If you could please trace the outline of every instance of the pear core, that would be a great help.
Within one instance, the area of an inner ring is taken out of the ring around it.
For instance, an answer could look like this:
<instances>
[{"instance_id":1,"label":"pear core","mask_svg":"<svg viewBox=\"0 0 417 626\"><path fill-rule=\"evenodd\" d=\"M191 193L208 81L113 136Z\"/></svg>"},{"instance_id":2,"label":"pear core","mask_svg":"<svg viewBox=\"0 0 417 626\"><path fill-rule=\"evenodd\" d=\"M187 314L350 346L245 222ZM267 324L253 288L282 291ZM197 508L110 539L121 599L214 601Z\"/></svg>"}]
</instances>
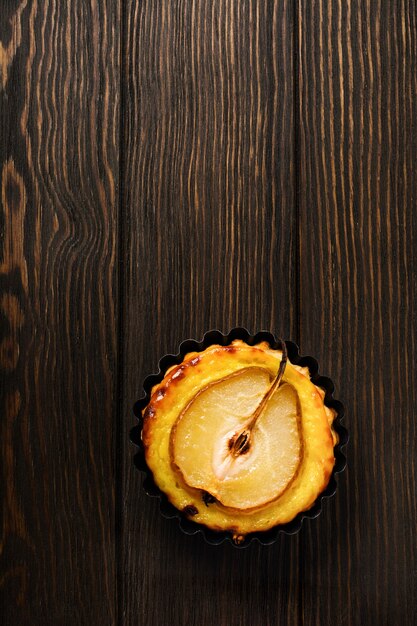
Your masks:
<instances>
[{"instance_id":1,"label":"pear core","mask_svg":"<svg viewBox=\"0 0 417 626\"><path fill-rule=\"evenodd\" d=\"M146 461L158 486L175 506L195 521L215 530L226 530L242 535L291 521L299 512L307 510L326 487L334 465L334 446L337 438L331 427L336 413L324 405L324 392L312 383L307 369L287 363L281 384L265 405L252 431L250 441L236 457L231 454L231 443L247 422L267 392L278 370L282 355L279 350L272 350L265 341L252 347L237 339L229 346L213 345L202 352L187 354L180 365L169 369L161 382L152 389L151 399L143 413L144 423L142 433Z\"/></svg>"}]
</instances>

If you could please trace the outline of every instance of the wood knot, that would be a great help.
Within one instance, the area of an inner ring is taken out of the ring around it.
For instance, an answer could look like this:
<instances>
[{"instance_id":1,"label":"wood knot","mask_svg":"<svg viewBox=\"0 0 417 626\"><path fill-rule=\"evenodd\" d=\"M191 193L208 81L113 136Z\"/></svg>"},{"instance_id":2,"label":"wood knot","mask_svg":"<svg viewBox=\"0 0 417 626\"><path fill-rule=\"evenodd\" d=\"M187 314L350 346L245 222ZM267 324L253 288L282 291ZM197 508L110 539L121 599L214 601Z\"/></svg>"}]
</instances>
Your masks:
<instances>
[{"instance_id":1,"label":"wood knot","mask_svg":"<svg viewBox=\"0 0 417 626\"><path fill-rule=\"evenodd\" d=\"M4 370L8 372L13 371L17 366L18 361L19 357L19 344L12 337L7 337L1 342L0 347L0 367Z\"/></svg>"}]
</instances>

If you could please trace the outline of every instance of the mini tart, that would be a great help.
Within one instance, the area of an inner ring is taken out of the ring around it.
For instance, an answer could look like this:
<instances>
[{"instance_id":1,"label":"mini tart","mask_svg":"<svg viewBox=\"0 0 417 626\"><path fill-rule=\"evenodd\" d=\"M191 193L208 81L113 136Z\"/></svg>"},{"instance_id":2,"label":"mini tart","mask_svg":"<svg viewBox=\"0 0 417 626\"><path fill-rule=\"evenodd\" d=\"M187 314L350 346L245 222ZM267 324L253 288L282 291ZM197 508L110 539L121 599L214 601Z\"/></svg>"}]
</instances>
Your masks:
<instances>
[{"instance_id":1,"label":"mini tart","mask_svg":"<svg viewBox=\"0 0 417 626\"><path fill-rule=\"evenodd\" d=\"M172 434L180 416L200 390L252 366L267 371L272 380L276 375L282 358L281 350L271 349L269 343L263 341L251 346L237 338L228 345L210 345L201 352L190 352L185 355L181 363L168 368L161 382L152 387L149 404L142 410L143 426L141 435L146 463L152 473L156 485L164 493L175 508L192 521L216 531L227 531L240 541L249 533L266 531L278 525L287 524L300 513L309 510L327 486L335 464L334 447L338 441L337 434L332 427L337 412L324 404L325 391L311 382L308 368L299 366L287 361L282 381L294 389L298 397L299 415L299 429L302 452L298 466L293 478L276 498L260 506L242 509L226 506L206 491L189 486L173 460L172 453Z\"/></svg>"}]
</instances>

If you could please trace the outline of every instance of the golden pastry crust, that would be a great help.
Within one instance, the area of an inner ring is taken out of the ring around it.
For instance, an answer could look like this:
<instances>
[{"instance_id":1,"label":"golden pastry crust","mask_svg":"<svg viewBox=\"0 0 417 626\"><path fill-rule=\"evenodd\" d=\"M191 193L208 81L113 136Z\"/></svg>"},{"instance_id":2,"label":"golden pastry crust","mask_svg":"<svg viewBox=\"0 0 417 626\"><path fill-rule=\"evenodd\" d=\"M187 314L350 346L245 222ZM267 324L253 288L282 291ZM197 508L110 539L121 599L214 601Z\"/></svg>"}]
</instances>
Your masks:
<instances>
[{"instance_id":1,"label":"golden pastry crust","mask_svg":"<svg viewBox=\"0 0 417 626\"><path fill-rule=\"evenodd\" d=\"M142 433L146 461L153 474L155 482L174 506L195 521L216 530L242 535L257 531L265 531L276 525L289 522L299 513L309 509L327 485L335 463L333 449L338 437L331 427L336 413L324 405L324 391L313 384L309 377L308 369L287 363L282 381L293 386L298 396L300 407L303 455L296 475L287 488L277 499L259 508L246 511L232 509L215 502L203 501L204 491L188 487L173 465L170 452L170 436L178 417L199 389L247 367L265 368L273 378L278 370L282 355L280 351L271 349L265 341L251 347L239 339L227 346L211 345L201 353L191 352L186 355L181 364L170 368L161 382L153 387L150 401L143 413L144 423Z\"/></svg>"}]
</instances>

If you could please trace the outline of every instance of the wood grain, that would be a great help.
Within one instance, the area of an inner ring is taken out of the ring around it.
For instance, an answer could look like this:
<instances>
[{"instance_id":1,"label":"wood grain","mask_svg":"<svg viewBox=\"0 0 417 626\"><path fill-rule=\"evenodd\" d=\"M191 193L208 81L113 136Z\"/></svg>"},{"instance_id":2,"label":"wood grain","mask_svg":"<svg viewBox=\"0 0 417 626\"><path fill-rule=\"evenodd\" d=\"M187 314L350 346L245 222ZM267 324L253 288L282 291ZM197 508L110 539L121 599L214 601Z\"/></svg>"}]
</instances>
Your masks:
<instances>
[{"instance_id":1,"label":"wood grain","mask_svg":"<svg viewBox=\"0 0 417 626\"><path fill-rule=\"evenodd\" d=\"M111 623L115 621L114 470L114 436L117 305L116 262L117 224L119 58L118 15L112 2L22 1L2 2L0 26L0 163L1 185L0 235L0 390L2 481L4 508L1 539L1 612L4 625Z\"/></svg>"},{"instance_id":2,"label":"wood grain","mask_svg":"<svg viewBox=\"0 0 417 626\"><path fill-rule=\"evenodd\" d=\"M128 3L125 26L124 57L123 211L124 271L124 412L127 431L133 424L131 406L141 394L142 379L156 369L159 357L176 350L181 339L200 336L213 327L226 331L240 323L252 329L270 328L288 338L296 334L295 251L293 96L293 4L285 1L231 3L219 0ZM269 550L256 545L241 553L231 546L215 547L206 545L201 537L182 536L175 522L161 519L156 501L151 501L141 492L140 478L132 463L133 448L124 441L122 524L122 548L120 613L123 624L181 624L263 625L271 623L293 624L297 619L298 538L285 537Z\"/></svg>"},{"instance_id":3,"label":"wood grain","mask_svg":"<svg viewBox=\"0 0 417 626\"><path fill-rule=\"evenodd\" d=\"M138 624L142 626L206 626L414 624L417 611L416 450L417 190L417 12L414 0L334 0L157 1L1 0L0 29L0 483L3 508L0 554L0 614L4 625ZM322 371L336 380L351 436L347 470L335 499L324 504L322 515L271 547L207 546L200 536L184 537L174 521L161 518L157 503L144 495L127 434L134 423L132 405L141 393L143 377L156 370L160 356L176 350L180 341L217 327L225 332L235 325L272 330L299 343L303 352L318 357Z\"/></svg>"},{"instance_id":4,"label":"wood grain","mask_svg":"<svg viewBox=\"0 0 417 626\"><path fill-rule=\"evenodd\" d=\"M417 91L416 8L414 1L382 2L299 0L298 47L299 115L299 187L301 262L300 286L301 344L304 350L318 355L323 370L339 380L340 393L346 404L347 424L350 429L349 470L336 499L317 523L308 527L302 537L303 560L301 595L303 624L414 624L417 607L416 552L415 527L417 508L416 486L415 365L417 356L415 342L417 301L416 272L417 227L416 220Z\"/></svg>"}]
</instances>

